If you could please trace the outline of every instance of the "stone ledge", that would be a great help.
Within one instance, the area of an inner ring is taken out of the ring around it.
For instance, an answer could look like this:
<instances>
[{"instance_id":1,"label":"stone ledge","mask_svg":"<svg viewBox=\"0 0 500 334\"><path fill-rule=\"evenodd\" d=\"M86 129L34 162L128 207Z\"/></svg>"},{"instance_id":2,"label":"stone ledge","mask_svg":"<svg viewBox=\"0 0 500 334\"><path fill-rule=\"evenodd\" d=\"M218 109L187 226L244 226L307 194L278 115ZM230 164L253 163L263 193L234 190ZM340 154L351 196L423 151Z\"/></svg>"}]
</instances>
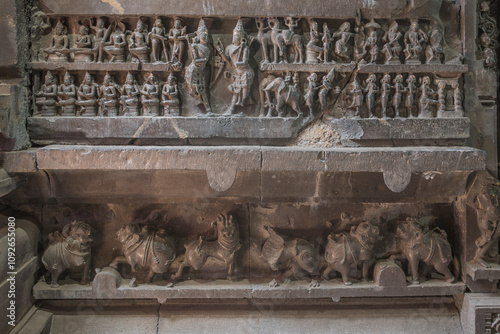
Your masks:
<instances>
[{"instance_id":1,"label":"stone ledge","mask_svg":"<svg viewBox=\"0 0 500 334\"><path fill-rule=\"evenodd\" d=\"M133 288L128 286L128 280L123 280L121 285L113 292L108 291L106 295L102 297L92 290L92 285L80 285L76 283L71 284L70 281L63 281L59 288L52 288L45 282L38 282L33 289L33 294L36 299L155 299L164 304L168 299L188 299L192 298L203 299L211 298L226 299L290 299L331 298L337 301L343 298L366 297L380 297L445 296L458 295L464 293L466 286L462 283L451 284L438 280L430 280L418 285L410 285L403 287L381 287L373 283L356 283L351 286L346 286L339 280L333 280L326 282L320 282L319 287L311 288L308 281L297 281L281 285L277 287L269 287L267 283L255 284L245 280L237 282L233 282L222 280L212 281L208 283L189 281L181 282L170 288L166 287L167 281L150 284L143 284Z\"/></svg>"},{"instance_id":2,"label":"stone ledge","mask_svg":"<svg viewBox=\"0 0 500 334\"><path fill-rule=\"evenodd\" d=\"M489 262L490 268L486 268L476 263L465 263L465 273L471 277L473 281L482 280L487 280L492 281L500 279L500 265Z\"/></svg>"},{"instance_id":3,"label":"stone ledge","mask_svg":"<svg viewBox=\"0 0 500 334\"><path fill-rule=\"evenodd\" d=\"M28 127L32 142L43 145L52 144L143 145L188 144L192 141L215 142L230 145L267 145L272 144L285 145L295 138L309 122L309 118L277 118L238 117L80 117L32 117L28 119ZM432 141L446 144L446 140L464 140L469 137L470 119L464 118L403 118L391 119L326 119L326 124L339 134L341 143L346 146L372 145L381 141L392 141L396 140L404 145L409 145L414 141Z\"/></svg>"}]
</instances>

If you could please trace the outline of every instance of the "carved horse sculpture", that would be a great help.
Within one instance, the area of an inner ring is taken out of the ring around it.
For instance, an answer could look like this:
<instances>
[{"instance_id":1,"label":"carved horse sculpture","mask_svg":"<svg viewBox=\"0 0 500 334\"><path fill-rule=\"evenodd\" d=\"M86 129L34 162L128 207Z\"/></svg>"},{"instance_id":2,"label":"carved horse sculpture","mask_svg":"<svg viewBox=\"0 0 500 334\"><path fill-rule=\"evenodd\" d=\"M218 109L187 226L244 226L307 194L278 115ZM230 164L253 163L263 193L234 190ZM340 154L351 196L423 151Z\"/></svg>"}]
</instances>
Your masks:
<instances>
[{"instance_id":1,"label":"carved horse sculpture","mask_svg":"<svg viewBox=\"0 0 500 334\"><path fill-rule=\"evenodd\" d=\"M419 265L421 261L435 268L437 272L445 275L447 282L452 283L457 281L448 268L453 259L452 254L451 247L447 239L446 231L440 229L426 230L421 227L416 219L409 217L406 221L398 226L396 236L400 245L400 251L408 261L410 266L413 284L419 284ZM455 266L459 265L453 261Z\"/></svg>"},{"instance_id":2,"label":"carved horse sculpture","mask_svg":"<svg viewBox=\"0 0 500 334\"><path fill-rule=\"evenodd\" d=\"M271 37L271 33L266 31L271 29L270 25L266 27L263 18L256 18L255 21L258 31L256 39L260 43L262 50L262 62L265 63L270 63L269 56L268 46L273 46L273 42Z\"/></svg>"},{"instance_id":3,"label":"carved horse sculpture","mask_svg":"<svg viewBox=\"0 0 500 334\"><path fill-rule=\"evenodd\" d=\"M69 224L65 225L61 234L57 231L49 234L49 245L42 257L42 262L47 270L45 278L47 283L49 280L49 276L51 276L51 287L55 288L59 287L58 278L61 273L67 269L77 268L81 267L83 271L83 276L80 284L88 284L89 274L91 249L89 244L94 240L90 238L91 228L88 224L76 221Z\"/></svg>"},{"instance_id":4,"label":"carved horse sculpture","mask_svg":"<svg viewBox=\"0 0 500 334\"><path fill-rule=\"evenodd\" d=\"M271 38L274 48L274 63L278 63L278 60L281 59L280 63L287 63L286 46L292 46L294 50L295 56L294 63L304 63L304 44L302 36L293 32L292 27L296 25L296 21L292 18L286 18L286 24L291 28L287 30L280 29L279 19L275 18L269 18L268 21L271 28Z\"/></svg>"},{"instance_id":5,"label":"carved horse sculpture","mask_svg":"<svg viewBox=\"0 0 500 334\"><path fill-rule=\"evenodd\" d=\"M333 236L331 233L328 237L328 242L325 251L325 258L328 264L323 274L324 280L329 280L329 274L334 270L340 272L345 285L351 285L352 283L349 279L349 274L352 263L357 266L362 265L362 276L365 281L368 276L368 272L374 258L373 247L379 236L379 228L368 222L363 222L356 226L352 226L349 234L345 233Z\"/></svg>"},{"instance_id":6,"label":"carved horse sculpture","mask_svg":"<svg viewBox=\"0 0 500 334\"><path fill-rule=\"evenodd\" d=\"M170 265L174 260L176 256L175 247L173 241L161 233L150 231L145 227L141 230L138 224L129 224L120 228L116 234L118 239L122 245L124 256L118 256L109 266L115 268L120 264L130 264L134 276L128 285L132 286L136 286L136 279L135 274L137 268L144 268L148 270L146 282L151 283L155 274L159 274L167 272Z\"/></svg>"},{"instance_id":7,"label":"carved horse sculpture","mask_svg":"<svg viewBox=\"0 0 500 334\"><path fill-rule=\"evenodd\" d=\"M180 265L176 274L172 276L172 281L174 282L181 278L184 267L191 267L198 271L206 262L209 257L213 257L225 263L228 267L228 279L232 279L234 273L236 252L242 247L239 238L239 230L237 221L230 215L220 214L215 222L211 225L216 228L217 236L217 240L213 241L206 241L201 235L197 240L185 245L186 251L184 260Z\"/></svg>"},{"instance_id":8,"label":"carved horse sculpture","mask_svg":"<svg viewBox=\"0 0 500 334\"><path fill-rule=\"evenodd\" d=\"M285 80L284 78L278 77L271 81L263 90L265 94L266 98L265 106L271 109L275 108L270 92L273 92L276 100L276 105L275 107L277 112L279 117L287 117L286 106L287 104L292 110L296 112L298 118L303 115L301 107L302 101L302 95L298 88L294 86L288 76ZM271 116L270 115L269 111L267 116Z\"/></svg>"}]
</instances>

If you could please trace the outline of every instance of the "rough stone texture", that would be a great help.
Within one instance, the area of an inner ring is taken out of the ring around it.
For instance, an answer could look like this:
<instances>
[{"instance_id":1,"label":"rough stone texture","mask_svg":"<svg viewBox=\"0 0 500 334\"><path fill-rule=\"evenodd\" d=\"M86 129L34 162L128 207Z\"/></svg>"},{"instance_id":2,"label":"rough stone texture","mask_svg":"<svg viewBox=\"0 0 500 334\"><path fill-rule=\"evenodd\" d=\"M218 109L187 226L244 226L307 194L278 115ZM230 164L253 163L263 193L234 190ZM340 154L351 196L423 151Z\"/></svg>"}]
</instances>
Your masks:
<instances>
[{"instance_id":1,"label":"rough stone texture","mask_svg":"<svg viewBox=\"0 0 500 334\"><path fill-rule=\"evenodd\" d=\"M28 116L28 103L27 99L28 93L27 89L18 84L5 84L1 82L1 75L0 78L0 151L17 150L27 149L31 144L25 124Z\"/></svg>"},{"instance_id":2,"label":"rough stone texture","mask_svg":"<svg viewBox=\"0 0 500 334\"><path fill-rule=\"evenodd\" d=\"M0 79L15 77L19 77L19 73L16 67L18 63L16 37L16 24L17 20L16 13L16 0L5 0L0 3L0 36L2 36L2 46L0 49Z\"/></svg>"},{"instance_id":3,"label":"rough stone texture","mask_svg":"<svg viewBox=\"0 0 500 334\"><path fill-rule=\"evenodd\" d=\"M389 261L381 261L376 264L374 268L374 282L380 286L388 287L397 287L406 286L406 277L402 269L397 265L393 262Z\"/></svg>"}]
</instances>

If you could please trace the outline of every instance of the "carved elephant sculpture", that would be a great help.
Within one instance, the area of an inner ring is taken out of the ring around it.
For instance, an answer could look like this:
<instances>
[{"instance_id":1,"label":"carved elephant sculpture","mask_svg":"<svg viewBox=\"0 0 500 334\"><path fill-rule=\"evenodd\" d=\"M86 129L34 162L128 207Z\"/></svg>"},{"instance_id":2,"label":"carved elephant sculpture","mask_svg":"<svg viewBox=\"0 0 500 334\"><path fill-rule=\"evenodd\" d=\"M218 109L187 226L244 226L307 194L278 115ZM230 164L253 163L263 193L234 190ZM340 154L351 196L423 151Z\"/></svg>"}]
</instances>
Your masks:
<instances>
[{"instance_id":1,"label":"carved elephant sculpture","mask_svg":"<svg viewBox=\"0 0 500 334\"><path fill-rule=\"evenodd\" d=\"M352 226L349 234L345 233L337 235L329 234L327 244L325 250L325 258L328 264L323 274L323 278L329 280L329 274L334 270L341 273L344 284L351 285L352 283L349 279L349 273L351 269L351 265L354 264L358 266L362 265L362 276L365 281L368 276L368 272L374 259L373 247L379 236L379 228L368 222L363 222L356 226Z\"/></svg>"},{"instance_id":2,"label":"carved elephant sculpture","mask_svg":"<svg viewBox=\"0 0 500 334\"><path fill-rule=\"evenodd\" d=\"M456 281L448 267L453 260L451 248L445 231L440 229L426 230L418 223L417 219L409 218L398 226L396 235L399 245L400 250L409 263L412 279L414 284L419 284L419 264L422 262L434 267L436 271L442 274L446 277L447 282L452 283Z\"/></svg>"},{"instance_id":3,"label":"carved elephant sculpture","mask_svg":"<svg viewBox=\"0 0 500 334\"><path fill-rule=\"evenodd\" d=\"M280 266L285 265L289 268L288 269L283 276L286 280L296 277L299 273L302 270L310 274L314 274L317 271L319 262L316 251L310 242L301 238L294 238L286 240L271 228L266 226L269 236L261 245L254 244L259 255L265 262L267 262L272 270L279 270Z\"/></svg>"},{"instance_id":4,"label":"carved elephant sculpture","mask_svg":"<svg viewBox=\"0 0 500 334\"><path fill-rule=\"evenodd\" d=\"M123 256L117 256L109 266L115 268L120 264L130 264L134 276L130 283L131 287L136 285L136 269L141 268L148 270L146 282L152 282L155 274L161 274L167 272L176 255L174 242L162 233L150 231L146 228L141 229L138 224L129 224L120 228L116 234L117 238L122 245Z\"/></svg>"},{"instance_id":5,"label":"carved elephant sculpture","mask_svg":"<svg viewBox=\"0 0 500 334\"><path fill-rule=\"evenodd\" d=\"M91 259L90 261L91 249L90 245L93 240L90 236L92 230L90 226L83 222L75 222L65 225L61 234L57 231L49 234L49 244L42 257L42 262L47 270L46 278L46 282L49 282L49 275L50 277L51 287L55 288L59 287L58 280L60 274L67 269L82 268L83 274L80 284L88 284Z\"/></svg>"},{"instance_id":6,"label":"carved elephant sculpture","mask_svg":"<svg viewBox=\"0 0 500 334\"><path fill-rule=\"evenodd\" d=\"M287 117L286 106L289 106L296 113L298 118L303 115L301 107L302 101L302 95L298 88L291 84L289 77L288 76L286 80L280 77L277 77L266 86L263 90L266 97L266 101L265 105L272 109L274 106L272 102L271 93L272 92L276 100L276 104L275 108L278 114L278 117ZM268 116L270 115L268 112Z\"/></svg>"}]
</instances>

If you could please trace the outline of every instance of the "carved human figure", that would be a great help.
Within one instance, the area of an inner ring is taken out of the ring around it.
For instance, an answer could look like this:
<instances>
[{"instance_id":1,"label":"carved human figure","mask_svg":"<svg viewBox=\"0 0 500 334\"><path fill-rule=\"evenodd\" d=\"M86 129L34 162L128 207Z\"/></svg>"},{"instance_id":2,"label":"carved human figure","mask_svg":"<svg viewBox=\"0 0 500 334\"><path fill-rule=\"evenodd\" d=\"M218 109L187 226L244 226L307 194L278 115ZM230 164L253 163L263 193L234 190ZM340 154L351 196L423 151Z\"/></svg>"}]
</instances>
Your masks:
<instances>
[{"instance_id":1,"label":"carved human figure","mask_svg":"<svg viewBox=\"0 0 500 334\"><path fill-rule=\"evenodd\" d=\"M41 260L47 271L45 277L45 281L49 284L49 280L52 288L59 288L58 280L59 276L67 269L81 269L83 275L80 284L87 284L89 280L89 276L91 260L91 243L93 240L91 237L91 227L87 224L83 222L75 222L65 225L61 232L57 231L48 235L49 244L42 256Z\"/></svg>"},{"instance_id":2,"label":"carved human figure","mask_svg":"<svg viewBox=\"0 0 500 334\"><path fill-rule=\"evenodd\" d=\"M177 83L177 79L171 72L168 77L167 81L163 87L162 92L161 104L164 106L164 115L180 116L180 109L181 105L180 100L180 94Z\"/></svg>"},{"instance_id":3,"label":"carved human figure","mask_svg":"<svg viewBox=\"0 0 500 334\"><path fill-rule=\"evenodd\" d=\"M92 48L92 38L89 33L89 28L85 25L80 25L78 34L75 39L75 47L71 50L74 54L75 62L92 62L95 51Z\"/></svg>"},{"instance_id":4,"label":"carved human figure","mask_svg":"<svg viewBox=\"0 0 500 334\"><path fill-rule=\"evenodd\" d=\"M320 34L318 30L318 23L315 21L310 21L310 39L306 46L306 64L312 64L317 63L321 60L323 60L323 56L324 48L319 45L320 41Z\"/></svg>"},{"instance_id":5,"label":"carved human figure","mask_svg":"<svg viewBox=\"0 0 500 334\"><path fill-rule=\"evenodd\" d=\"M403 102L403 95L405 91L405 89L403 85L403 78L402 74L397 74L393 81L394 86L392 87L394 88L393 103L395 115L395 117L400 117L400 113Z\"/></svg>"},{"instance_id":6,"label":"carved human figure","mask_svg":"<svg viewBox=\"0 0 500 334\"><path fill-rule=\"evenodd\" d=\"M408 117L413 117L413 113L415 108L415 102L416 98L415 98L417 90L416 81L416 76L410 73L406 81L407 85L405 89L406 93L405 106L407 109L407 113Z\"/></svg>"},{"instance_id":7,"label":"carved human figure","mask_svg":"<svg viewBox=\"0 0 500 334\"><path fill-rule=\"evenodd\" d=\"M453 81L451 85L453 89L454 107L454 111L462 116L463 116L462 97L462 92L457 81Z\"/></svg>"},{"instance_id":8,"label":"carved human figure","mask_svg":"<svg viewBox=\"0 0 500 334\"><path fill-rule=\"evenodd\" d=\"M498 241L500 234L499 221L500 223L500 214L498 208L498 206L493 204L498 202L497 193L490 191L490 193L482 193L477 195L474 202L476 210L477 222L480 233L480 235L475 242L477 249L473 260L484 267L488 268L491 266L486 262L485 258L488 251L493 244Z\"/></svg>"},{"instance_id":9,"label":"carved human figure","mask_svg":"<svg viewBox=\"0 0 500 334\"><path fill-rule=\"evenodd\" d=\"M58 100L57 105L62 108L62 116L76 116L76 109L75 104L77 96L77 89L74 84L74 80L72 76L67 71L65 74L63 83L59 86L58 91Z\"/></svg>"},{"instance_id":10,"label":"carved human figure","mask_svg":"<svg viewBox=\"0 0 500 334\"><path fill-rule=\"evenodd\" d=\"M354 117L359 118L360 116L360 111L362 106L364 102L364 99L363 90L359 82L357 77L355 77L351 85L351 88L349 92L351 96L352 100L352 102L350 106L349 107L350 109L354 109L355 113L354 112Z\"/></svg>"},{"instance_id":11,"label":"carved human figure","mask_svg":"<svg viewBox=\"0 0 500 334\"><path fill-rule=\"evenodd\" d=\"M373 247L379 236L379 228L371 223L365 221L356 226L351 227L350 233L344 233L336 235L329 234L327 244L325 248L325 259L328 264L322 275L325 280L329 280L331 271L337 271L341 273L342 279L345 285L351 285L352 283L349 279L349 274L351 270L351 265L362 266L362 277L364 281L368 281L368 276L369 270L375 260Z\"/></svg>"},{"instance_id":12,"label":"carved human figure","mask_svg":"<svg viewBox=\"0 0 500 334\"><path fill-rule=\"evenodd\" d=\"M357 56L359 59L364 58L365 54L369 56L369 63L376 63L378 56L379 52L380 52L378 44L378 34L377 29L380 29L382 27L377 23L373 20L373 17L370 22L366 24L361 30L366 29L367 31L366 35L366 39L363 41L361 46L363 50L362 50L361 54ZM363 36L366 34L362 34Z\"/></svg>"},{"instance_id":13,"label":"carved human figure","mask_svg":"<svg viewBox=\"0 0 500 334\"><path fill-rule=\"evenodd\" d=\"M391 88L390 84L391 80L391 78L389 74L385 74L381 80L381 98L382 116L383 118L387 118L387 112L389 105Z\"/></svg>"},{"instance_id":14,"label":"carved human figure","mask_svg":"<svg viewBox=\"0 0 500 334\"><path fill-rule=\"evenodd\" d=\"M127 75L125 82L122 88L121 93L120 103L123 107L122 114L124 116L139 116L139 102L140 90L138 86L134 76L129 72Z\"/></svg>"},{"instance_id":15,"label":"carved human figure","mask_svg":"<svg viewBox=\"0 0 500 334\"><path fill-rule=\"evenodd\" d=\"M431 98L431 95L435 95L436 93L430 86L431 80L430 82L430 77L426 76L422 78L420 89L419 108L419 117L424 118L432 117L432 112L431 105L435 105L439 102Z\"/></svg>"},{"instance_id":16,"label":"carved human figure","mask_svg":"<svg viewBox=\"0 0 500 334\"><path fill-rule=\"evenodd\" d=\"M383 51L385 55L385 64L399 64L401 63L399 59L402 48L400 44L400 40L403 35L398 30L398 23L394 20L387 31L382 38L382 41L385 43L383 47Z\"/></svg>"},{"instance_id":17,"label":"carved human figure","mask_svg":"<svg viewBox=\"0 0 500 334\"><path fill-rule=\"evenodd\" d=\"M42 35L46 35L50 33L51 27L50 21L47 15L43 11L39 10L38 6L32 6L31 9L30 34L31 44L31 49L32 53L31 58L34 62L40 61L40 40Z\"/></svg>"},{"instance_id":18,"label":"carved human figure","mask_svg":"<svg viewBox=\"0 0 500 334\"><path fill-rule=\"evenodd\" d=\"M127 43L126 42L126 38L124 32L125 28L124 24L120 22L116 22L114 31L111 35L109 40L104 39L103 42L104 47L104 51L111 56L109 62L116 62L120 63L125 61L126 57L125 51Z\"/></svg>"},{"instance_id":19,"label":"carved human figure","mask_svg":"<svg viewBox=\"0 0 500 334\"><path fill-rule=\"evenodd\" d=\"M166 62L170 61L169 60L167 48L166 46L168 41L168 37L166 35L166 30L160 18L156 18L152 31L148 35L150 41L151 39L152 54L152 58L154 62L161 62L162 52L163 52Z\"/></svg>"},{"instance_id":20,"label":"carved human figure","mask_svg":"<svg viewBox=\"0 0 500 334\"><path fill-rule=\"evenodd\" d=\"M119 88L109 73L106 73L103 81L103 85L100 86L100 95L99 104L101 108L100 114L102 115L106 114L108 116L117 116L119 103L118 100L120 95L119 92Z\"/></svg>"},{"instance_id":21,"label":"carved human figure","mask_svg":"<svg viewBox=\"0 0 500 334\"><path fill-rule=\"evenodd\" d=\"M210 256L221 261L228 266L227 278L232 281L236 264L236 254L241 247L238 222L232 215L226 214L219 214L217 221L212 223L216 233L216 240L212 241L207 241L201 235L197 240L185 245L186 250L184 260L180 265L175 275L172 276L172 281L175 282L181 278L184 268L190 267L196 270L200 270Z\"/></svg>"},{"instance_id":22,"label":"carved human figure","mask_svg":"<svg viewBox=\"0 0 500 334\"><path fill-rule=\"evenodd\" d=\"M143 116L159 116L160 95L161 89L160 91L160 86L157 81L156 77L152 73L147 76L143 86L141 90L141 100L143 107Z\"/></svg>"},{"instance_id":23,"label":"carved human figure","mask_svg":"<svg viewBox=\"0 0 500 334\"><path fill-rule=\"evenodd\" d=\"M332 82L330 78L326 75L322 77L322 84L319 88L318 98L319 100L321 110L323 113L326 109L327 105L327 96L330 91L332 88Z\"/></svg>"},{"instance_id":24,"label":"carved human figure","mask_svg":"<svg viewBox=\"0 0 500 334\"><path fill-rule=\"evenodd\" d=\"M130 40L128 46L131 56L131 62L148 62L150 50L149 46L149 37L146 24L140 19L139 19L136 25L136 28L132 34L131 33Z\"/></svg>"},{"instance_id":25,"label":"carved human figure","mask_svg":"<svg viewBox=\"0 0 500 334\"><path fill-rule=\"evenodd\" d=\"M299 274L302 270L309 274L313 274L318 270L319 260L313 245L305 239L301 238L285 238L276 233L273 228L266 226L265 228L269 235L261 244L253 243L254 248L261 259L267 263L272 270L276 271L285 265L287 266L287 271L283 273L284 282L287 282L298 277Z\"/></svg>"},{"instance_id":26,"label":"carved human figure","mask_svg":"<svg viewBox=\"0 0 500 334\"><path fill-rule=\"evenodd\" d=\"M186 27L182 25L180 17L175 16L173 26L169 31L168 35L169 41L172 45L171 46L171 58L170 60L172 63L181 62L184 55L186 34Z\"/></svg>"},{"instance_id":27,"label":"carved human figure","mask_svg":"<svg viewBox=\"0 0 500 334\"><path fill-rule=\"evenodd\" d=\"M78 99L75 104L81 107L77 115L86 116L96 116L97 112L96 105L97 107L97 94L99 87L94 81L94 79L89 72L86 72L84 79L78 89L77 96L78 94Z\"/></svg>"},{"instance_id":28,"label":"carved human figure","mask_svg":"<svg viewBox=\"0 0 500 334\"><path fill-rule=\"evenodd\" d=\"M305 105L308 107L309 111L309 115L313 115L314 107L315 102L318 89L320 88L318 84L318 78L316 73L312 73L312 74L308 76L307 81L308 79L308 87L305 93L304 97Z\"/></svg>"},{"instance_id":29,"label":"carved human figure","mask_svg":"<svg viewBox=\"0 0 500 334\"><path fill-rule=\"evenodd\" d=\"M41 116L56 116L56 107L58 92L57 80L55 76L50 72L52 71L47 71L44 82L37 93L35 93L35 104L40 108Z\"/></svg>"},{"instance_id":30,"label":"carved human figure","mask_svg":"<svg viewBox=\"0 0 500 334\"><path fill-rule=\"evenodd\" d=\"M50 47L45 49L44 51L48 56L47 61L60 62L68 62L69 44L69 38L67 34L67 30L63 23L59 20L55 28L55 32L52 37Z\"/></svg>"},{"instance_id":31,"label":"carved human figure","mask_svg":"<svg viewBox=\"0 0 500 334\"><path fill-rule=\"evenodd\" d=\"M253 69L249 66L250 52L250 45L253 38L247 35L243 27L243 21L239 19L233 31L233 37L232 44L228 45L225 50L225 56L230 60L234 68L233 77L233 82L227 87L232 94L231 104L228 110L227 114L234 114L236 106L244 107L250 95L251 86L255 76Z\"/></svg>"},{"instance_id":32,"label":"carved human figure","mask_svg":"<svg viewBox=\"0 0 500 334\"><path fill-rule=\"evenodd\" d=\"M287 17L284 22L288 26L288 30L281 30L278 18L269 18L269 24L271 27L271 38L274 48L274 62L288 63L287 54L287 46L292 45L295 55L294 63L304 63L304 48L302 36L294 32L295 27L298 25L298 19Z\"/></svg>"},{"instance_id":33,"label":"carved human figure","mask_svg":"<svg viewBox=\"0 0 500 334\"><path fill-rule=\"evenodd\" d=\"M276 110L278 114L278 117L287 117L287 106L297 113L297 117L301 117L303 115L301 107L302 96L298 88L293 85L292 76L289 72L284 79L280 77L276 78L267 85L263 90L265 94L267 103L269 105L271 105L273 100L272 101L271 94L273 93L276 99Z\"/></svg>"},{"instance_id":34,"label":"carved human figure","mask_svg":"<svg viewBox=\"0 0 500 334\"><path fill-rule=\"evenodd\" d=\"M350 32L350 22L344 22L339 28L339 30L335 32L332 36L334 38L339 38L335 43L334 53L338 56L339 60L350 61L349 50L348 44L350 39L354 34Z\"/></svg>"},{"instance_id":35,"label":"carved human figure","mask_svg":"<svg viewBox=\"0 0 500 334\"><path fill-rule=\"evenodd\" d=\"M188 38L188 44L192 59L191 63L186 67L185 74L185 80L189 89L190 94L197 100L198 104L202 104L205 108L208 115L211 115L211 109L209 97L209 88L210 68L208 64L212 55L212 51L208 45L208 41L209 35L204 20L200 18L198 29L194 38Z\"/></svg>"},{"instance_id":36,"label":"carved human figure","mask_svg":"<svg viewBox=\"0 0 500 334\"><path fill-rule=\"evenodd\" d=\"M441 44L442 43L443 35L440 29L434 27L429 35L429 43L426 48L425 55L427 64L437 63L437 64L441 63L441 59L443 54L443 48Z\"/></svg>"},{"instance_id":37,"label":"carved human figure","mask_svg":"<svg viewBox=\"0 0 500 334\"><path fill-rule=\"evenodd\" d=\"M419 64L421 63L420 56L423 49L422 47L422 43L428 41L428 36L424 31L420 29L417 21L412 21L410 25L409 31L406 32L404 36L405 50L404 50L406 57L406 63L408 64L412 63Z\"/></svg>"},{"instance_id":38,"label":"carved human figure","mask_svg":"<svg viewBox=\"0 0 500 334\"><path fill-rule=\"evenodd\" d=\"M109 39L111 31L111 26L106 29L104 19L100 18L97 18L95 26L91 25L90 24L90 28L95 31L95 50L97 54L93 61L98 62L102 62L103 60L104 46L105 42Z\"/></svg>"},{"instance_id":39,"label":"carved human figure","mask_svg":"<svg viewBox=\"0 0 500 334\"><path fill-rule=\"evenodd\" d=\"M375 74L370 74L366 81L366 86L365 90L366 94L366 104L369 115L369 117L373 117L374 115L375 108L376 104L376 96L379 92L379 89L377 85L377 79Z\"/></svg>"},{"instance_id":40,"label":"carved human figure","mask_svg":"<svg viewBox=\"0 0 500 334\"><path fill-rule=\"evenodd\" d=\"M267 32L272 28L268 25L266 26L264 22L264 18L255 18L255 22L258 30L257 36L256 38L259 43L261 47L262 53L262 63L267 64L270 62L270 58L269 51L268 47L273 45L271 38L271 32Z\"/></svg>"},{"instance_id":41,"label":"carved human figure","mask_svg":"<svg viewBox=\"0 0 500 334\"><path fill-rule=\"evenodd\" d=\"M322 37L323 47L324 63L328 63L330 61L329 58L331 51L331 44L333 40L332 34L331 33L326 22L323 25L323 32Z\"/></svg>"}]
</instances>

